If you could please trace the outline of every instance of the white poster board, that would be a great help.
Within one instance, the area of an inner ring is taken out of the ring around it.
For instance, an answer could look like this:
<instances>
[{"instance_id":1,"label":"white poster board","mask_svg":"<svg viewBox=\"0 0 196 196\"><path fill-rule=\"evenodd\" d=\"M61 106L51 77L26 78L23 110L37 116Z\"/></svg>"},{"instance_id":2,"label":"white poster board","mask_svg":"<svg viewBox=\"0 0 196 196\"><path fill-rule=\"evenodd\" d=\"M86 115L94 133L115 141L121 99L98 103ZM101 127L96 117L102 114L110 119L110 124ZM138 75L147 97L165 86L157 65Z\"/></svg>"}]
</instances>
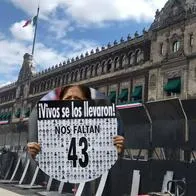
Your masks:
<instances>
[{"instance_id":1,"label":"white poster board","mask_svg":"<svg viewBox=\"0 0 196 196\"><path fill-rule=\"evenodd\" d=\"M51 177L64 182L77 183L90 181L102 175L112 167L118 158L117 151L113 143L113 137L117 135L117 126L116 109L115 104L107 105L103 101L97 105L95 103L92 99L91 101L41 101L37 104L38 118L38 141L41 145L41 151L38 157L39 167L47 174Z\"/></svg>"}]
</instances>

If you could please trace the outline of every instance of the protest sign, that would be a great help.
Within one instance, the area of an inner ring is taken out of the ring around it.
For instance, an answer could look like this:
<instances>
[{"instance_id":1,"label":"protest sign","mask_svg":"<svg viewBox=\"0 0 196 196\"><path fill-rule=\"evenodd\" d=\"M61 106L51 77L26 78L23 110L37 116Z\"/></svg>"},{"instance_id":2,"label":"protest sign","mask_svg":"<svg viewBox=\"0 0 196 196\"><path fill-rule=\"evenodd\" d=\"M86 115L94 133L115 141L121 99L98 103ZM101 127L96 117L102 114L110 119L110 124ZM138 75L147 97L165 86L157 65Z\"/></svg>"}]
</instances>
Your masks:
<instances>
[{"instance_id":1,"label":"protest sign","mask_svg":"<svg viewBox=\"0 0 196 196\"><path fill-rule=\"evenodd\" d=\"M92 180L103 174L110 169L117 159L117 152L115 147L113 144L113 138L117 133L117 121L115 104L106 104L104 100L100 101L98 105L93 99L88 101L41 101L37 103L38 129L38 141L41 145L41 151L38 157L39 166L45 173L54 178L61 181L73 183L78 183Z\"/></svg>"}]
</instances>

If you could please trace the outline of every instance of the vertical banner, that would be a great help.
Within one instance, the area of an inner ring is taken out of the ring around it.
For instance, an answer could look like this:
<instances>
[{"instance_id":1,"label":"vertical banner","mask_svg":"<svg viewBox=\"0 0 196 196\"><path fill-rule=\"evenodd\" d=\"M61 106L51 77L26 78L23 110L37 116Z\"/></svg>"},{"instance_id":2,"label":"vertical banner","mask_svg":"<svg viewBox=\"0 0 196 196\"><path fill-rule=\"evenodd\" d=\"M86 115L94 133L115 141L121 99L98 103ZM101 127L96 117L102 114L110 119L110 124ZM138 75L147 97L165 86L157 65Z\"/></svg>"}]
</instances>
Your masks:
<instances>
[{"instance_id":1,"label":"vertical banner","mask_svg":"<svg viewBox=\"0 0 196 196\"><path fill-rule=\"evenodd\" d=\"M41 101L37 103L38 129L38 141L41 145L41 151L38 157L39 166L44 172L53 178L64 182L77 183L90 181L98 177L108 171L116 161L118 157L116 148L113 144L113 137L117 135L117 128L118 123L116 115L116 109L115 104L106 104L104 100L101 100L97 105L95 101L92 100L88 101Z\"/></svg>"}]
</instances>

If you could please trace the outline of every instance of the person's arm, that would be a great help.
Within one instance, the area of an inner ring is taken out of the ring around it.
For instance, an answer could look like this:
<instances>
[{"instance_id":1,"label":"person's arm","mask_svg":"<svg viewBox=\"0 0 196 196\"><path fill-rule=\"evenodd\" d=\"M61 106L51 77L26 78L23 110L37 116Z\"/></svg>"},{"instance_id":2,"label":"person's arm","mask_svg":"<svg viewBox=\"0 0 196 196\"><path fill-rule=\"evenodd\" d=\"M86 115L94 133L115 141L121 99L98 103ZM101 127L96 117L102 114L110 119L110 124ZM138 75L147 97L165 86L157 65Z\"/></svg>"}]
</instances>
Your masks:
<instances>
[{"instance_id":1,"label":"person's arm","mask_svg":"<svg viewBox=\"0 0 196 196\"><path fill-rule=\"evenodd\" d=\"M125 141L124 134L124 129L122 120L118 111L117 111L118 127L118 135L113 138L114 145L116 146L117 150L119 155L123 155L124 151L124 145Z\"/></svg>"},{"instance_id":2,"label":"person's arm","mask_svg":"<svg viewBox=\"0 0 196 196\"><path fill-rule=\"evenodd\" d=\"M29 120L28 139L29 142L27 144L27 150L29 154L30 154L33 159L35 159L36 155L40 152L41 149L40 144L37 143L38 140L37 135L37 110L35 106L31 113Z\"/></svg>"}]
</instances>

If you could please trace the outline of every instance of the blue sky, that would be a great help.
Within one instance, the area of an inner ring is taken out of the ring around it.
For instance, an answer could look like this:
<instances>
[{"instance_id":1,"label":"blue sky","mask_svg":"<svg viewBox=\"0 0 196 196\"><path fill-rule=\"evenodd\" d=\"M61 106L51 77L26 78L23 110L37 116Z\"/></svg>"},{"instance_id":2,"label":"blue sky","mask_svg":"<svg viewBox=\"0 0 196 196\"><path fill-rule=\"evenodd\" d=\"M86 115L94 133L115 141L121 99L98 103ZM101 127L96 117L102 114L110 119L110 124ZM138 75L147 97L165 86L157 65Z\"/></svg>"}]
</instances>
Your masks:
<instances>
[{"instance_id":1,"label":"blue sky","mask_svg":"<svg viewBox=\"0 0 196 196\"><path fill-rule=\"evenodd\" d=\"M132 37L137 30L141 34L143 28L148 29L153 20L156 9L160 9L163 7L167 0L85 0L40 0L40 13L38 23L38 27L37 36L34 59L34 65L37 72L47 68L71 58L101 46L105 46L109 42L113 43L114 40L119 41L121 37L126 38L129 33ZM36 13L37 7L39 0L1 0L0 9L1 16L0 29L0 85L7 84L16 81L23 61L23 56L26 52L31 53L34 28L30 25L24 28L22 27L27 19L32 18Z\"/></svg>"}]
</instances>

